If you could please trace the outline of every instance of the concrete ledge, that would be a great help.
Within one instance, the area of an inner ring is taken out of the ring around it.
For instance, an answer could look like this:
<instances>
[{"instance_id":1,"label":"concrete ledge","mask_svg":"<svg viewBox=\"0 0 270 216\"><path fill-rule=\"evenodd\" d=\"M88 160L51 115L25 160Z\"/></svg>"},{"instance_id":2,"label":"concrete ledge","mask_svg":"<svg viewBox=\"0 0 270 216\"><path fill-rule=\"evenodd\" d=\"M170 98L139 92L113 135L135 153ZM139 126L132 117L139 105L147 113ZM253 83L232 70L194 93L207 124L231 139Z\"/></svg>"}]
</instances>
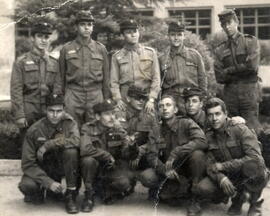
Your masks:
<instances>
[{"instance_id":1,"label":"concrete ledge","mask_svg":"<svg viewBox=\"0 0 270 216\"><path fill-rule=\"evenodd\" d=\"M20 176L22 175L21 164L21 160L2 159L0 161L0 176Z\"/></svg>"}]
</instances>

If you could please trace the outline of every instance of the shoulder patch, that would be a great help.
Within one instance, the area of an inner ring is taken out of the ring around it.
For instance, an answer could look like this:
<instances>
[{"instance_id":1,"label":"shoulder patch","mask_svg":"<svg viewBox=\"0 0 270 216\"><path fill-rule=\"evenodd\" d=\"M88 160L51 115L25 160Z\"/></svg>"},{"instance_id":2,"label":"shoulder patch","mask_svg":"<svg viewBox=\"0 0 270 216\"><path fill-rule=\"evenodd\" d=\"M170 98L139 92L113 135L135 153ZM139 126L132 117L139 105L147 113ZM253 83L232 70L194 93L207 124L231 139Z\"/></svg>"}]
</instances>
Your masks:
<instances>
[{"instance_id":1,"label":"shoulder patch","mask_svg":"<svg viewBox=\"0 0 270 216\"><path fill-rule=\"evenodd\" d=\"M105 48L106 48L105 45L98 41L95 41L97 44Z\"/></svg>"},{"instance_id":2,"label":"shoulder patch","mask_svg":"<svg viewBox=\"0 0 270 216\"><path fill-rule=\"evenodd\" d=\"M155 52L155 49L151 47L144 46L145 49L150 50L153 52Z\"/></svg>"}]
</instances>

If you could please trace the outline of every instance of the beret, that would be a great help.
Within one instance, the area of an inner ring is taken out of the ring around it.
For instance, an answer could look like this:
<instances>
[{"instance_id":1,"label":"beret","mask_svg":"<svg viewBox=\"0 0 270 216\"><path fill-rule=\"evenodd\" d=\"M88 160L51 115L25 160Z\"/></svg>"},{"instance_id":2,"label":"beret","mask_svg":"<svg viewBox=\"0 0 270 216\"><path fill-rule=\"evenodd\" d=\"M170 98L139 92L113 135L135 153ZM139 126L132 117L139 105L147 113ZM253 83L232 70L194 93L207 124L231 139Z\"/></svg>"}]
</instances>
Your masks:
<instances>
[{"instance_id":1,"label":"beret","mask_svg":"<svg viewBox=\"0 0 270 216\"><path fill-rule=\"evenodd\" d=\"M61 94L49 94L46 98L46 105L48 106L59 105L63 105L64 103L64 96Z\"/></svg>"},{"instance_id":2,"label":"beret","mask_svg":"<svg viewBox=\"0 0 270 216\"><path fill-rule=\"evenodd\" d=\"M105 100L102 102L94 105L93 108L93 109L95 113L99 113L113 110L115 109L115 104L116 106L115 102L109 99Z\"/></svg>"}]
</instances>

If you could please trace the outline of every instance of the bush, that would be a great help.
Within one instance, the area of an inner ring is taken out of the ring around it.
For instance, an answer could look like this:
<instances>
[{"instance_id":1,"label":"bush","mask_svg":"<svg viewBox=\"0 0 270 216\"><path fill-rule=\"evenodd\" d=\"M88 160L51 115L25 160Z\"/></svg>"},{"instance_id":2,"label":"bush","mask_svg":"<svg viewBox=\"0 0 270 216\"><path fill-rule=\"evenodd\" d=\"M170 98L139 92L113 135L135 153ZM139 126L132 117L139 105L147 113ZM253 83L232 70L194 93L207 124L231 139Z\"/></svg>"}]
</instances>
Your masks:
<instances>
[{"instance_id":1,"label":"bush","mask_svg":"<svg viewBox=\"0 0 270 216\"><path fill-rule=\"evenodd\" d=\"M260 51L261 59L261 64L264 65L270 65L270 44L269 40L261 40L260 43L261 53Z\"/></svg>"}]
</instances>

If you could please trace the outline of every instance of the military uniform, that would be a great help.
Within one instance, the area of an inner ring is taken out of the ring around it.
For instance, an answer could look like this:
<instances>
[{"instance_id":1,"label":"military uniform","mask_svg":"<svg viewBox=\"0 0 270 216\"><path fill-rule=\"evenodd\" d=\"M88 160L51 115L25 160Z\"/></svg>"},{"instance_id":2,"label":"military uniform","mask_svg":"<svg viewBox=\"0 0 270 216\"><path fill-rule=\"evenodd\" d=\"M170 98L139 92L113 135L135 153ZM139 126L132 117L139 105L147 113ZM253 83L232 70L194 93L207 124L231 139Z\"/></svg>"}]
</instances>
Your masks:
<instances>
[{"instance_id":1,"label":"military uniform","mask_svg":"<svg viewBox=\"0 0 270 216\"><path fill-rule=\"evenodd\" d=\"M189 180L192 180L194 185L201 179L205 171L205 156L203 152L207 147L205 136L203 132L197 124L189 118L183 117L178 117L174 116L170 124L163 123L161 127L161 140L164 144L163 149L160 149L157 154L153 151L152 156L156 155L159 159L149 160L155 162L151 165L155 169L155 173L149 169L142 174L145 180L145 186L152 188L159 188L159 195L161 199L168 199L179 198L187 195L190 193L189 188ZM173 162L173 165L179 176L178 176L177 180L166 180L165 175L166 172L165 163L169 161Z\"/></svg>"},{"instance_id":2,"label":"military uniform","mask_svg":"<svg viewBox=\"0 0 270 216\"><path fill-rule=\"evenodd\" d=\"M132 157L132 155L137 155L136 149L129 146L125 140L126 132L120 127L109 128L104 126L98 121L92 121L94 122L89 122L83 125L81 132L81 148L80 150L81 154L82 174L87 192L93 194L95 189L100 195L105 203L111 199L115 198L118 196L125 196L129 194L129 192L133 190L136 182L133 174L129 171L128 164L126 161ZM105 101L94 106L94 108L104 111L108 108ZM108 167L112 160L115 160L115 167ZM101 184L99 188L98 185L94 188L93 184L96 182ZM108 109L113 109L109 107Z\"/></svg>"},{"instance_id":3,"label":"military uniform","mask_svg":"<svg viewBox=\"0 0 270 216\"><path fill-rule=\"evenodd\" d=\"M255 134L248 129L244 124L233 125L230 119L227 119L225 125L221 130L217 131L210 129L206 132L206 134L209 146L208 153L207 172L209 177L207 177L201 181L195 191L203 198L207 198L215 200L217 202L223 200L225 195L220 185L224 177L228 177L232 182L236 188L237 192L236 196L232 200L233 202L242 199L243 191L249 192L251 196L250 201L251 205L256 203L260 197L261 193L267 182L268 178L263 158L262 158L260 146ZM224 170L217 172L213 171L212 166L217 162L222 164ZM243 204L243 199L241 205Z\"/></svg>"},{"instance_id":4,"label":"military uniform","mask_svg":"<svg viewBox=\"0 0 270 216\"><path fill-rule=\"evenodd\" d=\"M44 116L46 111L45 100L46 96L51 92L56 91L61 88L56 85L56 78L59 72L58 61L44 52L43 53L34 47L31 51L23 55L17 59L13 66L11 77L11 89L10 87L11 101L12 109L16 120L24 118L26 119L29 126L36 121ZM39 32L43 34L52 34L52 29L51 25L47 23L42 22L34 25L33 29L31 29L35 32Z\"/></svg>"},{"instance_id":5,"label":"military uniform","mask_svg":"<svg viewBox=\"0 0 270 216\"><path fill-rule=\"evenodd\" d=\"M80 137L77 124L69 114L65 114L59 125L53 126L46 117L39 120L28 129L23 146L21 165L22 163L23 176L19 185L19 187L23 194L30 196L43 196L41 188L48 189L54 181L61 182L61 178L65 175L67 183L67 187L77 187L78 167ZM42 145L47 149L42 162L37 159L37 151Z\"/></svg>"},{"instance_id":6,"label":"military uniform","mask_svg":"<svg viewBox=\"0 0 270 216\"><path fill-rule=\"evenodd\" d=\"M207 90L207 76L205 70L204 63L201 55L194 49L181 45L177 47L170 46L159 58L161 73L161 80L163 81L161 85L162 89L162 95L166 94L174 96L176 100L178 108L180 113L185 114L184 101L183 96L183 92L184 88L191 87L197 87L206 92ZM173 23L169 25L169 32L172 31L182 32L186 29L182 25L178 26L180 25Z\"/></svg>"},{"instance_id":7,"label":"military uniform","mask_svg":"<svg viewBox=\"0 0 270 216\"><path fill-rule=\"evenodd\" d=\"M263 130L258 120L258 104L260 99L258 89L258 70L260 59L260 50L258 41L256 37L238 32L236 34L226 40L221 42L215 49L215 59L214 68L217 82L224 85L224 99L230 116L241 116L247 120L247 125L259 134ZM233 16L237 15L229 10L219 14L221 24L225 22Z\"/></svg>"},{"instance_id":8,"label":"military uniform","mask_svg":"<svg viewBox=\"0 0 270 216\"><path fill-rule=\"evenodd\" d=\"M65 95L65 103L68 114L69 113L73 116L80 126L87 121L93 120L93 105L102 102L104 98L108 98L110 96L109 83L109 63L106 48L102 44L91 39L87 40L89 41L85 43L79 35L75 40L67 43L60 52L59 65L60 63L60 79L57 79L63 87L63 91ZM94 22L92 15L87 12L79 12L77 15L77 22L86 20L86 21Z\"/></svg>"},{"instance_id":9,"label":"military uniform","mask_svg":"<svg viewBox=\"0 0 270 216\"><path fill-rule=\"evenodd\" d=\"M115 100L119 100L121 99L126 103L126 97L129 86L134 85L143 89L146 89L149 93L149 98L157 99L160 88L160 74L157 56L156 51L152 48L144 46L140 44L131 45L127 44L121 49L112 56L111 69L111 89L112 95ZM128 26L123 27L123 24L121 28L124 29L124 28L129 29L127 28L138 29L137 25L128 21L128 22L124 24Z\"/></svg>"}]
</instances>

